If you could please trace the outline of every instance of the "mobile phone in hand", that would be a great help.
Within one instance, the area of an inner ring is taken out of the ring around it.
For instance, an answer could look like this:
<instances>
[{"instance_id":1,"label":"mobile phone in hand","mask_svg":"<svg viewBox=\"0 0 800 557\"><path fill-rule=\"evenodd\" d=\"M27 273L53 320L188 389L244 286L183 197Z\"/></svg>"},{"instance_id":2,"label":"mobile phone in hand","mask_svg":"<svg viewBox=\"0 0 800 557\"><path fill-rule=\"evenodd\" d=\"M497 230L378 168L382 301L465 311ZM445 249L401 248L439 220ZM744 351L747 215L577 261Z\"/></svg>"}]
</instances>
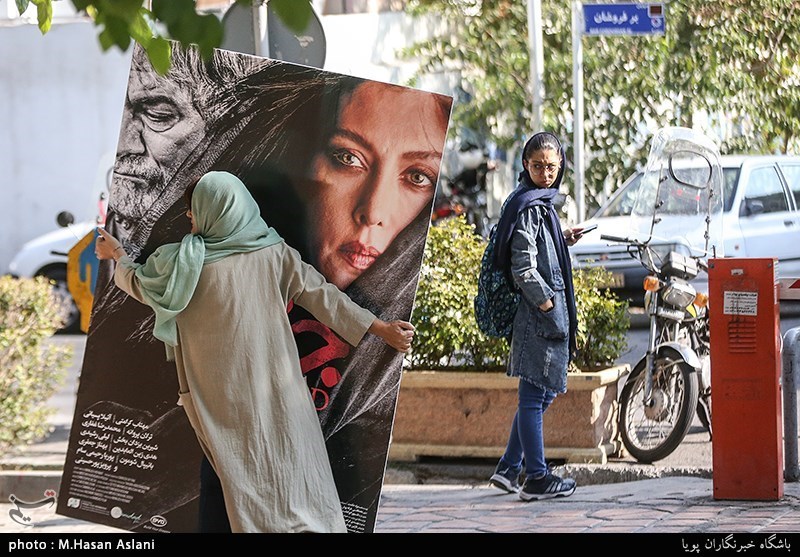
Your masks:
<instances>
[{"instance_id":1,"label":"mobile phone in hand","mask_svg":"<svg viewBox=\"0 0 800 557\"><path fill-rule=\"evenodd\" d=\"M594 230L599 226L595 223L587 226L582 229L578 232L579 235L583 235Z\"/></svg>"}]
</instances>

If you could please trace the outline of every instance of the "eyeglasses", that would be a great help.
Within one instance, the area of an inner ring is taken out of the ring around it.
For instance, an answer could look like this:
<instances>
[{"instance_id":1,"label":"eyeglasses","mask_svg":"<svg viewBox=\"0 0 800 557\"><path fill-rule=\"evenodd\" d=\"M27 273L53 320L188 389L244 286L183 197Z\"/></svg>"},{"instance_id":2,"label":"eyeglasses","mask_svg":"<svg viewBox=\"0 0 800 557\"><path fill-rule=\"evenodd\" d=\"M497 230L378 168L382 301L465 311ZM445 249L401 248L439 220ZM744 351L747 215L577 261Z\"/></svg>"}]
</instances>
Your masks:
<instances>
[{"instance_id":1,"label":"eyeglasses","mask_svg":"<svg viewBox=\"0 0 800 557\"><path fill-rule=\"evenodd\" d=\"M551 173L557 172L560 168L560 164L548 164L544 165L539 163L529 164L529 169L539 174L541 174L546 171L546 172Z\"/></svg>"}]
</instances>

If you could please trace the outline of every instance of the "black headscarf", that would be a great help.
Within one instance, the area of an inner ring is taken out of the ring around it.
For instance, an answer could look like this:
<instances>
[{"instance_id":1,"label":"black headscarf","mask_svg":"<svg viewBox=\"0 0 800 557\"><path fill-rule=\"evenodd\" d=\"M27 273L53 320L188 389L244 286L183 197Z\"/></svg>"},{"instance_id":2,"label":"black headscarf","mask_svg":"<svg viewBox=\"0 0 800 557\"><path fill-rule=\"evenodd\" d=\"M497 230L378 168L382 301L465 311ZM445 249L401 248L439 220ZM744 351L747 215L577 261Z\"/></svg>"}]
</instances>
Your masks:
<instances>
[{"instance_id":1,"label":"black headscarf","mask_svg":"<svg viewBox=\"0 0 800 557\"><path fill-rule=\"evenodd\" d=\"M552 186L545 188L538 187L532 181L524 166L518 177L520 186L505 203L495 232L494 261L495 267L503 270L510 275L511 237L520 214L529 207L537 205L545 208L545 224L553 239L565 286L565 293L570 324L570 356L574 355L576 348L577 319L571 263L568 247L562 231L558 215L553 202L558 193L564 174L566 163L564 150L557 138L548 132L540 132L529 139L522 154L524 158L529 143L543 134L554 137L559 147L561 163L557 177Z\"/></svg>"}]
</instances>

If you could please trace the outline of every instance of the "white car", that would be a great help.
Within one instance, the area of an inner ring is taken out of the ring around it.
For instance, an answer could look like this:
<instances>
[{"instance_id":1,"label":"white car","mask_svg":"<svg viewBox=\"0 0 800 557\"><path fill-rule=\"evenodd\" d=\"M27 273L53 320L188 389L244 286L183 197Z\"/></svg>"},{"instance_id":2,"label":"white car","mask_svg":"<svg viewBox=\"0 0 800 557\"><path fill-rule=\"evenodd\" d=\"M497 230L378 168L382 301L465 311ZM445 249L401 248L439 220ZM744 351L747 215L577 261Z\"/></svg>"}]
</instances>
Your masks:
<instances>
[{"instance_id":1,"label":"white car","mask_svg":"<svg viewBox=\"0 0 800 557\"><path fill-rule=\"evenodd\" d=\"M97 201L95 219L76 223L72 214L66 211L59 213L56 220L60 228L44 234L25 243L14 256L7 270L12 276L30 278L37 276L46 276L52 280L56 291L68 304L69 310L65 325L61 332L80 333L80 312L67 288L67 257L70 249L100 223L104 223L109 193L109 187L115 160L115 151L108 151L99 158L90 198Z\"/></svg>"},{"instance_id":2,"label":"white car","mask_svg":"<svg viewBox=\"0 0 800 557\"><path fill-rule=\"evenodd\" d=\"M779 278L800 278L800 157L784 155L721 156L724 185L722 222L723 250L716 257L777 257L779 261L777 269ZM588 233L570 249L574 269L602 266L612 273L610 289L637 306L643 302L643 281L647 270L629 254L625 246L601 239L601 235L624 237L629 235L631 228L631 213L642 173L634 173L591 218L576 226L585 226L596 223L599 228ZM668 251L675 246L666 241L661 249Z\"/></svg>"},{"instance_id":3,"label":"white car","mask_svg":"<svg viewBox=\"0 0 800 557\"><path fill-rule=\"evenodd\" d=\"M14 256L9 266L9 272L12 276L30 278L38 276L45 276L52 280L57 294L69 304L69 310L63 332L80 333L80 313L69 292L67 285L67 256L70 249L91 230L98 226L96 222L92 221L72 223L72 217L67 213L60 213L58 220L62 227L31 240L24 244L20 250Z\"/></svg>"}]
</instances>

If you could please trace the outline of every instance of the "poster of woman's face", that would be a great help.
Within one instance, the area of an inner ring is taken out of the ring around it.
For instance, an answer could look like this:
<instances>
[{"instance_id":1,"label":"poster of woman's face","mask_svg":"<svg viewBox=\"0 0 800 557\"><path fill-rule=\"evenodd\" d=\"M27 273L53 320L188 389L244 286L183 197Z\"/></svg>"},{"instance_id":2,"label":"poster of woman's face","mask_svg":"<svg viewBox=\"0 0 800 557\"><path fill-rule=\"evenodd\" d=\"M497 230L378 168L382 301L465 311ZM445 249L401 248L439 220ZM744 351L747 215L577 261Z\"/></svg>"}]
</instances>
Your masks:
<instances>
[{"instance_id":1,"label":"poster of woman's face","mask_svg":"<svg viewBox=\"0 0 800 557\"><path fill-rule=\"evenodd\" d=\"M191 230L182 193L193 180L209 170L226 170L240 176L259 204L264 220L332 283L383 319L410 319L450 115L451 97L227 51L217 51L211 60L203 61L194 50L176 48L171 73L161 77L150 66L142 48L135 48L110 197L108 225L140 263L161 244L178 241ZM154 531L153 515L161 531L195 532L201 451L181 407L176 406L178 387L174 363L166 361L164 346L152 336L152 311L116 288L109 266L99 276L57 512L134 531ZM319 416L348 528L359 533L373 530L387 458L395 405L402 369L402 355L369 335L354 349L300 307L291 305L286 310L294 332L303 372ZM141 441L137 459L131 457L125 466L105 466L118 454L106 434L119 427ZM90 478L118 487L104 491L86 487ZM123 509L124 520L111 516L111 509ZM93 441L90 459L87 442Z\"/></svg>"},{"instance_id":2,"label":"poster of woman's face","mask_svg":"<svg viewBox=\"0 0 800 557\"><path fill-rule=\"evenodd\" d=\"M438 97L421 97L418 92L365 81L341 98L334 128L322 148L313 155L307 183L303 185L306 195L306 210L309 217L309 244L314 265L332 282L344 290L382 255L401 231L409 225L420 212L429 207L434 194L442 156L441 137L447 127L448 115Z\"/></svg>"}]
</instances>

